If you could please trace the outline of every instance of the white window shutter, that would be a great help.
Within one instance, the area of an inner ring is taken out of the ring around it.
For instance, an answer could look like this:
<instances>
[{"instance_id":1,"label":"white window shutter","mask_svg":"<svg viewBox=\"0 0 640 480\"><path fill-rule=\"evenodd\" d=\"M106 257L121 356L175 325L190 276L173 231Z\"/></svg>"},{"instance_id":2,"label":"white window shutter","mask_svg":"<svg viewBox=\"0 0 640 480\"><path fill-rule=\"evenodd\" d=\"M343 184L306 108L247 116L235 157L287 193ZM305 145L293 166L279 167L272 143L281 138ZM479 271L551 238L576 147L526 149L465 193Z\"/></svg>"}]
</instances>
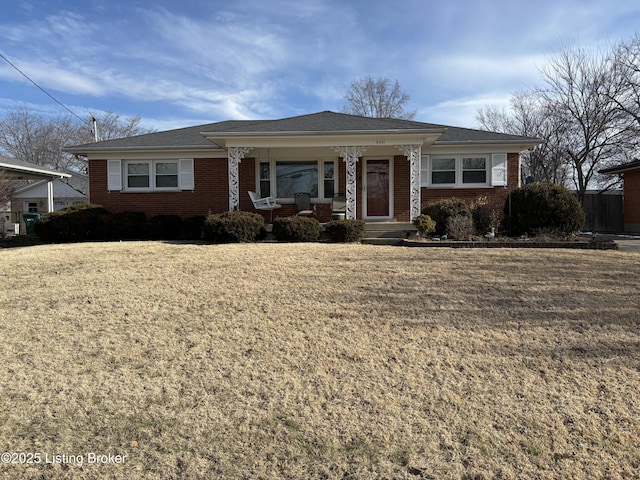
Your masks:
<instances>
[{"instance_id":1,"label":"white window shutter","mask_svg":"<svg viewBox=\"0 0 640 480\"><path fill-rule=\"evenodd\" d=\"M422 187L426 187L428 186L429 176L429 155L421 155L421 185Z\"/></svg>"},{"instance_id":2,"label":"white window shutter","mask_svg":"<svg viewBox=\"0 0 640 480\"><path fill-rule=\"evenodd\" d=\"M109 191L118 191L122 190L122 161L118 159L119 160L107 160L107 186Z\"/></svg>"},{"instance_id":3,"label":"white window shutter","mask_svg":"<svg viewBox=\"0 0 640 480\"><path fill-rule=\"evenodd\" d=\"M501 153L499 154L493 154L492 157L491 186L507 186L507 153Z\"/></svg>"},{"instance_id":4,"label":"white window shutter","mask_svg":"<svg viewBox=\"0 0 640 480\"><path fill-rule=\"evenodd\" d=\"M194 159L179 159L179 185L181 190L194 190L195 186L194 175Z\"/></svg>"}]
</instances>

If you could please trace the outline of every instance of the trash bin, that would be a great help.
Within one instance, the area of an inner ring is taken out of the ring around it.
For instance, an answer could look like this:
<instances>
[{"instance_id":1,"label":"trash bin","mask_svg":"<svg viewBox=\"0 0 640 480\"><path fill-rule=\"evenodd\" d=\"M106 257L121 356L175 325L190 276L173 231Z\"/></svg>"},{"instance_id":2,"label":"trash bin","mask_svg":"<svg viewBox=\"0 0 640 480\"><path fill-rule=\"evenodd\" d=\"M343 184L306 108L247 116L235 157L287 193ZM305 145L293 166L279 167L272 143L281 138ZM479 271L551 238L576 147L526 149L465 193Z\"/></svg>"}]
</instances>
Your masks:
<instances>
[{"instance_id":1,"label":"trash bin","mask_svg":"<svg viewBox=\"0 0 640 480\"><path fill-rule=\"evenodd\" d=\"M38 213L23 213L23 217L25 224L25 233L28 235L35 234L35 223L40 219L41 215Z\"/></svg>"}]
</instances>

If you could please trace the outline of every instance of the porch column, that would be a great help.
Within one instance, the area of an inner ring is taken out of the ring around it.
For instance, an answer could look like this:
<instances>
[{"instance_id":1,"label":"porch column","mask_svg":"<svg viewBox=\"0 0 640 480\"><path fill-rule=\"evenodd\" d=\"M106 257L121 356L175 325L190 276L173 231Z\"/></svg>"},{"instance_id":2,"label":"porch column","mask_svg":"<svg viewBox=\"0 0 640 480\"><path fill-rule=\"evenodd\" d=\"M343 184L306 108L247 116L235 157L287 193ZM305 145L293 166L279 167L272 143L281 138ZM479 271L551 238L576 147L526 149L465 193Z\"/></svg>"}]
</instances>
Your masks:
<instances>
[{"instance_id":1,"label":"porch column","mask_svg":"<svg viewBox=\"0 0 640 480\"><path fill-rule=\"evenodd\" d=\"M368 147L356 146L342 146L340 147L334 147L335 151L342 157L344 162L346 162L346 219L351 220L356 219L356 198L357 194L356 175L356 166L359 159Z\"/></svg>"},{"instance_id":2,"label":"porch column","mask_svg":"<svg viewBox=\"0 0 640 480\"><path fill-rule=\"evenodd\" d=\"M54 204L53 183L53 179L52 179L47 182L47 212L50 213L54 211Z\"/></svg>"},{"instance_id":3,"label":"porch column","mask_svg":"<svg viewBox=\"0 0 640 480\"><path fill-rule=\"evenodd\" d=\"M410 220L412 221L421 214L421 184L420 180L421 166L421 145L403 145L398 147L404 154L407 159L410 163Z\"/></svg>"},{"instance_id":4,"label":"porch column","mask_svg":"<svg viewBox=\"0 0 640 480\"><path fill-rule=\"evenodd\" d=\"M244 157L252 148L248 147L230 147L228 150L228 173L229 195L229 211L235 211L239 210L240 193L239 190L239 164Z\"/></svg>"}]
</instances>

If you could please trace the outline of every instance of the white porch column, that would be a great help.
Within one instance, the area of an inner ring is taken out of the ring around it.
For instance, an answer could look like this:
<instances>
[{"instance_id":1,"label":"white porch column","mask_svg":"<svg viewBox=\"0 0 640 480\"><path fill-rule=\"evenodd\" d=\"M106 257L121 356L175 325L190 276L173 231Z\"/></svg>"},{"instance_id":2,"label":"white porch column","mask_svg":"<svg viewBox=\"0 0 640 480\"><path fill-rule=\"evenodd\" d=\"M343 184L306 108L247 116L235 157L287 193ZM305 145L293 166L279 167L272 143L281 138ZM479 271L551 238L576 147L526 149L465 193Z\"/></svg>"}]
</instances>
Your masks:
<instances>
[{"instance_id":1,"label":"white porch column","mask_svg":"<svg viewBox=\"0 0 640 480\"><path fill-rule=\"evenodd\" d=\"M341 156L346 163L346 219L351 220L356 219L356 198L357 194L356 175L356 166L359 159L368 147L356 146L342 146L340 147L334 147L335 151Z\"/></svg>"},{"instance_id":2,"label":"white porch column","mask_svg":"<svg viewBox=\"0 0 640 480\"><path fill-rule=\"evenodd\" d=\"M412 221L421 214L421 184L420 180L421 166L421 145L403 145L397 147L403 152L410 164L410 220Z\"/></svg>"},{"instance_id":3,"label":"white porch column","mask_svg":"<svg viewBox=\"0 0 640 480\"><path fill-rule=\"evenodd\" d=\"M47 212L50 213L54 211L54 204L53 183L53 179L52 179L47 182Z\"/></svg>"},{"instance_id":4,"label":"white porch column","mask_svg":"<svg viewBox=\"0 0 640 480\"><path fill-rule=\"evenodd\" d=\"M239 164L244 157L252 148L248 147L230 147L228 150L228 173L229 195L229 211L235 211L239 210L240 193L239 190Z\"/></svg>"}]
</instances>

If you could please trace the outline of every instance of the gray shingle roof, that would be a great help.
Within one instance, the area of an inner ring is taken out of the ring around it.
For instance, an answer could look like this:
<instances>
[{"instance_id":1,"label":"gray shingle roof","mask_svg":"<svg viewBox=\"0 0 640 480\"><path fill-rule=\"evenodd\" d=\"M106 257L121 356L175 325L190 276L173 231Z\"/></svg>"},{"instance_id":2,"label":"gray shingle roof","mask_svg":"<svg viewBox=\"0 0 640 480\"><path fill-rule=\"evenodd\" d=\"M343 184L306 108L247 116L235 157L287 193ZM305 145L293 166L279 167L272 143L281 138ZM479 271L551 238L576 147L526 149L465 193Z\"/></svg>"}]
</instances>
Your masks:
<instances>
[{"instance_id":1,"label":"gray shingle roof","mask_svg":"<svg viewBox=\"0 0 640 480\"><path fill-rule=\"evenodd\" d=\"M81 145L67 148L68 152L81 154L93 151L101 151L131 149L208 149L217 148L201 134L205 133L211 137L258 135L318 133L394 132L444 132L435 144L478 143L505 143L540 142L540 139L420 122L409 120L386 118L373 118L325 111L317 113L274 120L247 120L225 121L148 134Z\"/></svg>"},{"instance_id":2,"label":"gray shingle roof","mask_svg":"<svg viewBox=\"0 0 640 480\"><path fill-rule=\"evenodd\" d=\"M640 169L640 159L634 161L613 167L610 167L605 169L599 170L599 173L611 174L618 173L622 173L626 171Z\"/></svg>"},{"instance_id":3,"label":"gray shingle roof","mask_svg":"<svg viewBox=\"0 0 640 480\"><path fill-rule=\"evenodd\" d=\"M0 164L4 165L1 169L14 172L30 172L37 176L44 178L63 176L67 177L71 174L50 169L46 167L28 162L21 161L13 158L0 155Z\"/></svg>"}]
</instances>

